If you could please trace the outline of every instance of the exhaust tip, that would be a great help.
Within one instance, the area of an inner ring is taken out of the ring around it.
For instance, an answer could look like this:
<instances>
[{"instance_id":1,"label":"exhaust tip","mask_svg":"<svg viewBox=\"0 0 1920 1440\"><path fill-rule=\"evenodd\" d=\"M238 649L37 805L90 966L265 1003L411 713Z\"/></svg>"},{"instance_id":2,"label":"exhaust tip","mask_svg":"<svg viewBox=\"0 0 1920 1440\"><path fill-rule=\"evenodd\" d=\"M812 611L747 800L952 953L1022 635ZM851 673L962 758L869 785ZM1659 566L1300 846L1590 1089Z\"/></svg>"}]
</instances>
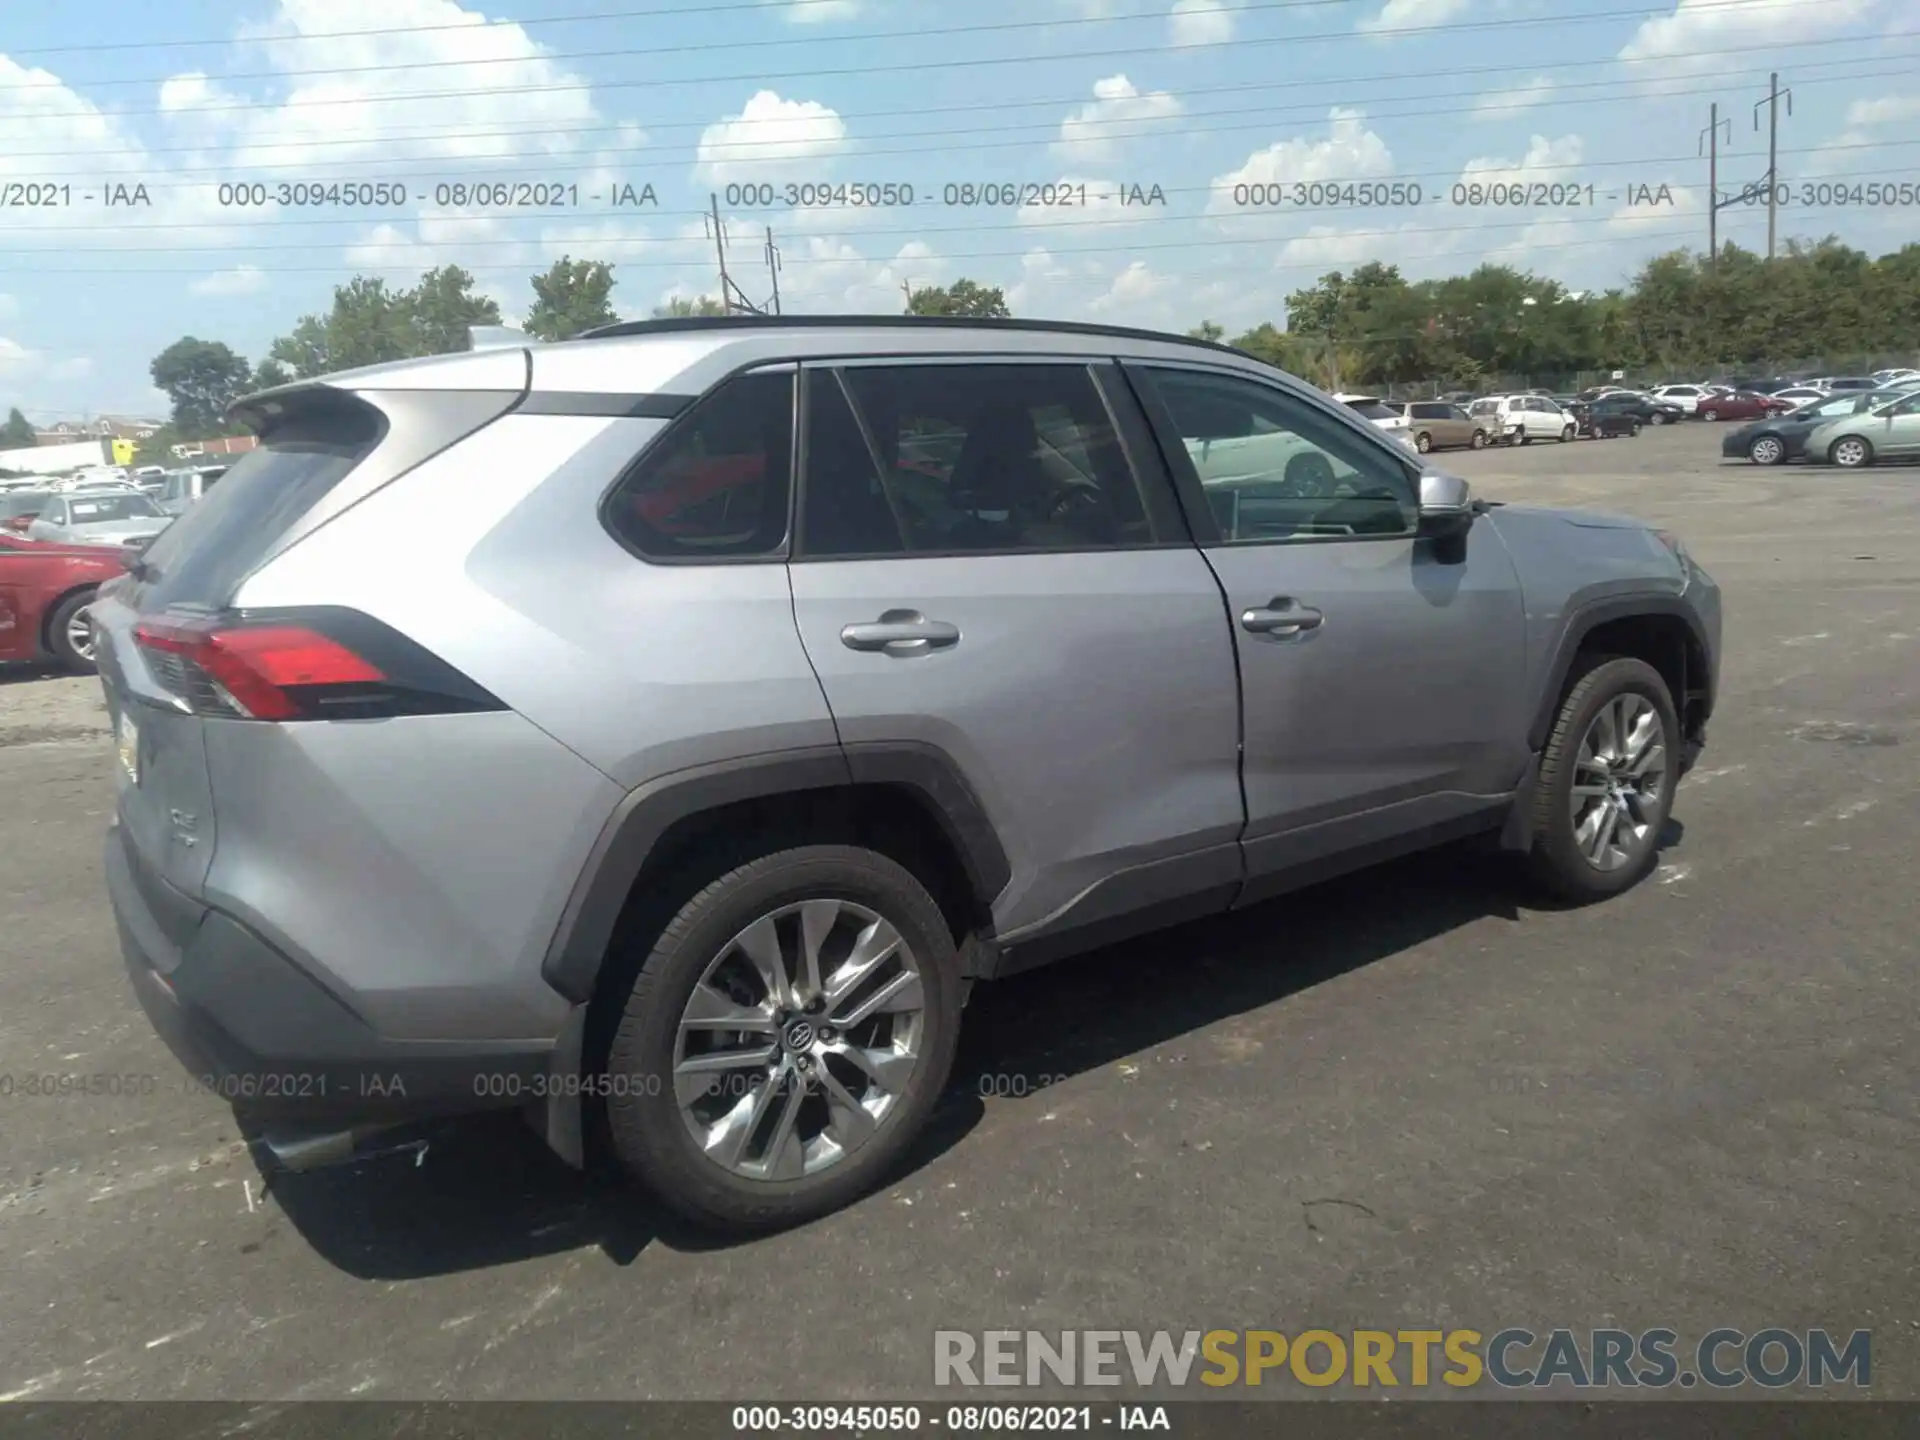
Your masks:
<instances>
[{"instance_id":1,"label":"exhaust tip","mask_svg":"<svg viewBox=\"0 0 1920 1440\"><path fill-rule=\"evenodd\" d=\"M399 1141L406 1125L382 1125L325 1131L262 1131L249 1141L256 1152L264 1157L270 1169L288 1173L299 1173L347 1164L405 1150L417 1152L416 1161L423 1158L428 1144L423 1136L408 1143L379 1143L383 1141Z\"/></svg>"}]
</instances>

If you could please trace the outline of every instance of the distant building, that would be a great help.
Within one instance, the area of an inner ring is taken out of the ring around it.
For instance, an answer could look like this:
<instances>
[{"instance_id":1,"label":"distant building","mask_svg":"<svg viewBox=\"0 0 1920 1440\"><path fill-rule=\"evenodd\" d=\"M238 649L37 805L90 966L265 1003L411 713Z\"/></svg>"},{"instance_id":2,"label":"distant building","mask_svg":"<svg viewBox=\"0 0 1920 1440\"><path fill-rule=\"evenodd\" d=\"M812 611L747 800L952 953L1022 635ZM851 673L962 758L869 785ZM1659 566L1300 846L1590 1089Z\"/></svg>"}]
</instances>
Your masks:
<instances>
[{"instance_id":1,"label":"distant building","mask_svg":"<svg viewBox=\"0 0 1920 1440\"><path fill-rule=\"evenodd\" d=\"M153 419L115 415L102 415L91 419L61 421L36 429L36 443L43 445L61 445L96 439L118 439L136 442L147 440L161 428L164 422Z\"/></svg>"},{"instance_id":2,"label":"distant building","mask_svg":"<svg viewBox=\"0 0 1920 1440\"><path fill-rule=\"evenodd\" d=\"M256 449L259 437L250 435L219 437L198 441L186 442L170 447L177 458L186 459L202 456L235 455Z\"/></svg>"}]
</instances>

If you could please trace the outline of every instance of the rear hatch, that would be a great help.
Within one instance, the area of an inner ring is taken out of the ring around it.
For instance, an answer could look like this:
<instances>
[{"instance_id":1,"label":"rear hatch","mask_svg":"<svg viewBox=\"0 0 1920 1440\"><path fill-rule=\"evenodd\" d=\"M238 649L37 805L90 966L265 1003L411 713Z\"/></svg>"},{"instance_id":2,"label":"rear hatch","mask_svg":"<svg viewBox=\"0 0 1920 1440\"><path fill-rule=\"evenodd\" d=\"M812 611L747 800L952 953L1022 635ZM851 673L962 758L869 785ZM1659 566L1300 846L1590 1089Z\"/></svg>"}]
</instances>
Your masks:
<instances>
[{"instance_id":1,"label":"rear hatch","mask_svg":"<svg viewBox=\"0 0 1920 1440\"><path fill-rule=\"evenodd\" d=\"M230 604L241 583L324 498L379 446L388 426L382 411L356 398L316 387L305 400L277 405L262 432L261 443L132 561L130 573L104 587L91 608L98 664L116 747L117 813L134 878L144 886L154 875L192 898L201 896L218 840L205 743L206 716L223 708L219 683L173 645L155 642L156 635L215 616Z\"/></svg>"}]
</instances>

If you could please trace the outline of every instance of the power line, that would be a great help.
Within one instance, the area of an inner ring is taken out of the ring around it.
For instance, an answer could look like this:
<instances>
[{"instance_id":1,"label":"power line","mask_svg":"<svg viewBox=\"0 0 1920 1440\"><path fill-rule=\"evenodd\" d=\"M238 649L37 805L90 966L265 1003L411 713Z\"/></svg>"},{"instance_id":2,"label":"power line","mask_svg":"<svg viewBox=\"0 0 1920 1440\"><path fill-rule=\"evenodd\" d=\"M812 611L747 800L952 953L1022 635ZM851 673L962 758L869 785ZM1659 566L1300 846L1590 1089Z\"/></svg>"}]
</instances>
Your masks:
<instances>
[{"instance_id":1,"label":"power line","mask_svg":"<svg viewBox=\"0 0 1920 1440\"><path fill-rule=\"evenodd\" d=\"M673 76L595 83L584 81L559 85L493 87L484 92L488 99L509 95L738 83L762 85L772 81L854 75L869 78L878 73L897 74L1002 67L1015 64L1115 58L1217 49L1230 45L1238 49L1269 46L1352 41L1353 31L1341 30L1191 43L1081 50L1069 57L1036 54L907 62L883 66L865 65L777 72L757 72L702 76ZM252 102L194 107L195 115L261 110L285 110L474 97L476 92L466 89L327 97L285 102ZM1405 27L1393 32L1396 37L1548 25L1580 25L1614 19L1644 17L1644 8L1592 12L1570 17L1528 16ZM1706 0L1690 7L1689 13L1746 13L1799 5L1799 0ZM105 119L179 114L164 110L86 110L39 113L37 121L56 115ZM1616 63L1631 64L1670 60L1671 56L1622 58ZM651 49L636 53L659 54L663 50ZM711 51L713 45L692 48Z\"/></svg>"},{"instance_id":2,"label":"power line","mask_svg":"<svg viewBox=\"0 0 1920 1440\"><path fill-rule=\"evenodd\" d=\"M766 11L766 0L724 0L720 4L586 12L494 21L479 27L466 22L398 26L262 37L275 43L318 42L338 39L460 31L480 34L495 25L526 29L536 26L641 19L702 18L709 14L742 11ZM6 52L15 57L40 55L229 46L239 42L232 36L203 38L88 43L37 47ZM1346 0L1285 0L1281 3L1249 8L1311 8L1342 3ZM1165 10L1155 10L1092 18L1103 20L1165 19ZM786 9L838 4L844 0L784 0Z\"/></svg>"},{"instance_id":3,"label":"power line","mask_svg":"<svg viewBox=\"0 0 1920 1440\"><path fill-rule=\"evenodd\" d=\"M1103 123L1098 139L1102 142L1154 137L1174 129L1174 122L1258 113L1258 118L1228 126L1193 126L1181 122L1176 133L1182 135L1239 133L1284 123L1298 123L1290 112L1298 112L1299 120L1322 118L1330 108L1340 108L1340 101L1257 107L1253 113L1244 107L1222 110L1185 111L1169 117L1135 117ZM999 126L981 126L962 129L879 132L862 137L862 142L892 139L926 139L938 142L944 151L959 141L971 141L978 136L1020 132L1029 138L971 145L970 149L1007 149L1024 147L1059 131L1059 125L1052 120ZM1853 60L1842 59L1819 64L1844 67L1839 74L1810 77L1804 84L1856 83L1862 79L1905 76L1910 73L1908 65L1881 70L1861 70ZM396 163L439 168L451 163L466 164L497 159L524 159L525 149L468 153L449 157L407 156ZM287 167L225 163L171 166L163 172L168 175L221 174L262 170L272 173ZM780 149L792 145L790 140L747 140L727 143L714 159L720 163L743 160L737 152ZM568 165L543 163L507 173L551 175L596 170L609 163L604 153L599 158ZM1457 106L1365 112L1367 121L1458 115ZM1637 95L1584 96L1561 108L1643 103ZM676 169L688 163L687 159L663 157L625 161L626 168L643 170ZM315 160L301 175L321 179L329 166L364 169L363 162L339 158ZM102 151L14 152L15 159L63 155L100 161ZM8 178L50 180L65 177L52 171L15 171ZM1536 108L1524 101L1478 107L1483 113ZM1721 85L1697 89L1669 91L1667 95L1674 98L1719 93ZM1614 88L1614 81L1590 81L1567 86L1563 89L1604 90ZM920 147L895 147L888 149L864 149L862 154L920 154ZM487 132L452 133L447 135L423 134L415 138L423 140L466 138ZM1734 82L1748 72L1735 70L1698 77ZM1472 97L1480 92L1473 90L1427 93L1427 98ZM307 148L253 140L248 147L266 150ZM1919 58L1897 54L1878 57L1888 59ZM105 152L126 156L154 152ZM349 143L335 140L314 142L327 145ZM691 123L678 128L705 128ZM206 147L180 147L200 152ZM1125 123L1142 128L1120 129ZM590 152L575 151L579 157Z\"/></svg>"},{"instance_id":4,"label":"power line","mask_svg":"<svg viewBox=\"0 0 1920 1440\"><path fill-rule=\"evenodd\" d=\"M246 137L248 145L262 149L311 149L336 146L382 144L395 141L558 136L573 137L638 128L650 134L662 130L706 130L712 121L675 122L638 120L583 126L568 122L494 130L390 129L358 132L321 139L260 135ZM1084 91L1070 96L835 112L840 121L908 116L919 118L935 115L1096 104L1097 98ZM1406 81L1427 81L1430 71L1411 72L1376 71L1358 75L1206 86L1208 96L1323 88L1336 85L1377 85L1402 92ZM1834 37L1800 42L1795 49L1832 45L1872 44L1883 49L1886 39L1920 36L1920 31L1902 31L1883 36ZM1540 62L1448 68L1451 76L1488 76L1538 72ZM1779 50L1778 43L1670 53L1663 60L1693 59ZM97 148L43 151L11 150L10 159L96 158L103 152ZM1341 97L1278 107L1316 113L1345 104L1367 104L1367 97ZM146 156L173 153L203 153L207 147L202 143L105 152ZM1555 69L1595 68L1630 63L1611 58L1554 62ZM1420 92L1430 98L1471 97L1482 93L1477 89ZM1735 79L1744 72L1737 70L1691 74L1688 79ZM1608 80L1556 86L1556 90L1602 88L1620 83ZM1705 92L1663 89L1662 98ZM1812 63L1823 66L1858 63L1844 58ZM1052 129L1054 122L1033 122L1033 128ZM1458 114L1447 110L1408 113ZM867 138L890 138L885 131ZM903 134L942 134L936 131Z\"/></svg>"},{"instance_id":5,"label":"power line","mask_svg":"<svg viewBox=\"0 0 1920 1440\"><path fill-rule=\"evenodd\" d=\"M1246 244L1284 245L1289 238L1310 240L1320 237L1269 237L1213 238L1167 242L1140 242L1124 245L1078 247L1058 252L1060 258L1110 254L1127 254ZM1529 246L1529 250L1543 253L1599 245L1617 247L1630 240L1685 238L1698 233L1692 229L1657 231ZM1020 249L952 252L925 258L940 263L962 260L1026 257L1047 247L1037 243ZM895 258L811 256L783 262L783 266L879 265L896 264ZM47 269L15 267L11 273L43 275L126 275L131 273L123 266L101 269ZM253 267L268 275L315 274L340 275L346 267L338 265ZM702 262L690 260L642 261L615 262L626 270L671 270L697 268ZM1416 230L1346 231L1339 236L1343 239L1445 233L1447 227L1420 227ZM526 273L526 262L461 265L469 273ZM358 273L377 271L420 271L419 263L393 262L351 266ZM1259 272L1325 270L1325 259L1266 268ZM205 267L141 270L137 275L205 275ZM1534 221L1507 227L1482 226L1450 227L1456 231L1480 231L1498 228L1530 228Z\"/></svg>"},{"instance_id":6,"label":"power line","mask_svg":"<svg viewBox=\"0 0 1920 1440\"><path fill-rule=\"evenodd\" d=\"M544 52L459 59L441 59L288 70L236 72L204 76L209 81L278 80L485 65L521 65L544 62L697 53L716 48L711 42L678 45ZM1165 21L1164 13L1139 12L1120 16L1059 16L1055 18L890 31L794 34L775 39L727 40L727 51L771 47L788 48L802 44L858 43L1040 30L1139 20ZM1248 0L1238 5L1219 5L1215 13L1231 15L1316 8L1345 4L1348 0ZM92 88L157 85L172 76L115 77L86 82ZM0 91L57 88L67 83L57 79L44 82L14 82L0 86ZM504 34L511 21L460 28L477 37ZM764 9L764 0L752 4L715 6L716 10L740 8ZM1749 0L1720 0L1724 3L1753 3ZM1232 42L1200 42L1209 47Z\"/></svg>"}]
</instances>

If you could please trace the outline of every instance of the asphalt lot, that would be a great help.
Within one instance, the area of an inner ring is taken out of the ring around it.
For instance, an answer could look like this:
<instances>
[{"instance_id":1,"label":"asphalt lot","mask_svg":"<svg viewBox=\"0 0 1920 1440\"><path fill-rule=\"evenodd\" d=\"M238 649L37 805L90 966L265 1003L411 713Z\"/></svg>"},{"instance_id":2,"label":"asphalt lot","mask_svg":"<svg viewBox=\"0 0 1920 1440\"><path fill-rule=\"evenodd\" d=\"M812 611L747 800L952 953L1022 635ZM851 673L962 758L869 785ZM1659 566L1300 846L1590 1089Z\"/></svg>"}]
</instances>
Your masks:
<instances>
[{"instance_id":1,"label":"asphalt lot","mask_svg":"<svg viewBox=\"0 0 1920 1440\"><path fill-rule=\"evenodd\" d=\"M127 990L104 897L97 850L113 790L94 681L0 677L0 1074L142 1072L164 1077L153 1097L0 1098L0 1398L864 1398L928 1396L934 1329L1588 1327L1872 1329L1875 1394L1920 1397L1920 1287L1912 1238L1920 1211L1920 1048L1915 1047L1916 809L1920 780L1920 470L1771 470L1720 464L1717 427L1692 425L1627 439L1450 455L1483 496L1631 512L1678 530L1725 588L1728 613L1721 705L1656 879L1617 901L1579 914L1535 907L1498 862L1456 851L1416 858L1226 920L1127 945L977 992L950 1101L911 1173L856 1208L784 1238L716 1248L566 1171L511 1119L463 1127L423 1156L277 1180L270 1195L217 1100L185 1089ZM1012 1077L1032 1095L981 1099L982 1078Z\"/></svg>"}]
</instances>

